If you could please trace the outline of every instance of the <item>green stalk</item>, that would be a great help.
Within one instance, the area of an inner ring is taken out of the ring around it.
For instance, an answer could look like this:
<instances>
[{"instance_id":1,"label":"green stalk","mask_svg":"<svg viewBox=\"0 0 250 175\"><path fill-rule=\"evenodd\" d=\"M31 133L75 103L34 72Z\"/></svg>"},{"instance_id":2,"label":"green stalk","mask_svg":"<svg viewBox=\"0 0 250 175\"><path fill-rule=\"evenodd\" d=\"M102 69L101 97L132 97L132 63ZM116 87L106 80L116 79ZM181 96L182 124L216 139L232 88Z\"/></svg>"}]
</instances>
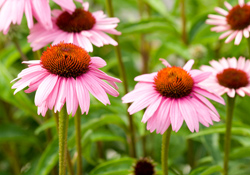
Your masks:
<instances>
[{"instance_id":1,"label":"green stalk","mask_svg":"<svg viewBox=\"0 0 250 175\"><path fill-rule=\"evenodd\" d=\"M188 43L187 35L186 22L185 6L185 0L181 0L180 2L181 10L181 14L182 28L182 41L185 42L183 43L187 45Z\"/></svg>"},{"instance_id":2,"label":"green stalk","mask_svg":"<svg viewBox=\"0 0 250 175\"><path fill-rule=\"evenodd\" d=\"M59 125L58 129L59 141L59 175L66 175L66 160L67 150L66 152L67 144L67 139L68 121L68 116L66 110L66 106L65 104L59 113Z\"/></svg>"},{"instance_id":3,"label":"green stalk","mask_svg":"<svg viewBox=\"0 0 250 175\"><path fill-rule=\"evenodd\" d=\"M248 53L249 51L248 59L250 59L250 36L248 39L247 37L248 45Z\"/></svg>"},{"instance_id":4,"label":"green stalk","mask_svg":"<svg viewBox=\"0 0 250 175\"><path fill-rule=\"evenodd\" d=\"M172 129L172 128L170 125L169 128L165 132L162 137L162 148L161 157L162 169L163 175L168 175L168 157L169 149L170 137Z\"/></svg>"},{"instance_id":5,"label":"green stalk","mask_svg":"<svg viewBox=\"0 0 250 175\"><path fill-rule=\"evenodd\" d=\"M16 48L20 54L22 62L23 61L28 61L29 60L25 54L23 52L17 38L13 38L13 40L12 40Z\"/></svg>"},{"instance_id":6,"label":"green stalk","mask_svg":"<svg viewBox=\"0 0 250 175\"><path fill-rule=\"evenodd\" d=\"M70 154L67 148L67 161L68 171L69 175L74 175L73 165L72 164ZM58 113L54 113L54 117L55 119L57 132L58 132L59 118L59 117Z\"/></svg>"},{"instance_id":7,"label":"green stalk","mask_svg":"<svg viewBox=\"0 0 250 175\"><path fill-rule=\"evenodd\" d=\"M75 116L74 115L75 126L76 140L77 156L77 175L82 175L82 158L81 154L82 156L81 147L81 132L80 128L81 122L81 118L80 120L81 113L80 109L78 109Z\"/></svg>"},{"instance_id":8,"label":"green stalk","mask_svg":"<svg viewBox=\"0 0 250 175\"><path fill-rule=\"evenodd\" d=\"M126 95L128 92L128 87L126 75L125 68L122 59L121 51L119 43L118 36L117 35L113 35L114 40L116 40L118 44L115 48L115 51L116 53L119 66L119 68L120 76L122 77L123 85L123 87ZM130 148L131 157L136 157L135 137L134 127L133 124L133 120L132 116L127 113L127 115L129 123L130 138L130 142L131 150ZM106 6L109 17L114 17L112 2L112 0L106 0ZM127 107L128 109L129 105L129 103Z\"/></svg>"},{"instance_id":9,"label":"green stalk","mask_svg":"<svg viewBox=\"0 0 250 175\"><path fill-rule=\"evenodd\" d=\"M226 131L225 135L224 150L224 175L228 175L228 167L229 157L231 142L231 131L232 125L233 111L234 109L236 96L233 98L227 96L227 100L226 119Z\"/></svg>"}]
</instances>

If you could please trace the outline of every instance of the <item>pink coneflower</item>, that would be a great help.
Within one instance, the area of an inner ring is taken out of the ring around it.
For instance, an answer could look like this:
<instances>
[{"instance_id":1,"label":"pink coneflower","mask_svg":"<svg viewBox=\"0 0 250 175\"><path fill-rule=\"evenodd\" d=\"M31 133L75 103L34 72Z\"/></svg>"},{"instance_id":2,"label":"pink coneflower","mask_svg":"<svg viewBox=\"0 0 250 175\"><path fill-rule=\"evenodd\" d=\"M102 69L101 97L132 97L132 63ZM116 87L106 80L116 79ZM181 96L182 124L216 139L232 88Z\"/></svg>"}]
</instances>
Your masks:
<instances>
[{"instance_id":1,"label":"pink coneflower","mask_svg":"<svg viewBox=\"0 0 250 175\"><path fill-rule=\"evenodd\" d=\"M118 79L110 76L98 69L106 65L106 62L102 59L98 57L90 57L86 51L80 47L73 44L61 43L50 47L42 54L41 59L42 60L28 61L23 62L30 65L29 67L23 70L14 81L21 79L13 85L12 88L16 88L14 94L28 86L29 88L24 92L28 93L36 91L35 100L35 105L38 106L38 114L42 114L44 116L48 108L52 110L53 106L55 112L60 110L66 101L66 105L68 114L72 113L73 117L79 105L82 112L88 113L90 102L89 92L100 101L104 104L111 104L106 93L107 93L113 96L118 96L119 94L115 89L103 81L104 79L117 89L118 88L115 82L122 82Z\"/></svg>"},{"instance_id":2,"label":"pink coneflower","mask_svg":"<svg viewBox=\"0 0 250 175\"><path fill-rule=\"evenodd\" d=\"M221 95L225 93L227 93L229 97L234 97L236 93L241 96L245 96L245 94L250 95L250 61L245 59L244 57L239 57L238 61L238 63L236 58L234 56L233 58L229 58L227 59L223 58L218 61L212 60L210 63L212 67L208 66L201 66L201 70L205 71L206 72L212 72L212 75L201 84L203 84L210 89L213 89L217 94Z\"/></svg>"},{"instance_id":3,"label":"pink coneflower","mask_svg":"<svg viewBox=\"0 0 250 175\"><path fill-rule=\"evenodd\" d=\"M30 42L32 47L34 51L39 49L52 42L56 44L62 41L66 43L73 43L79 46L84 48L86 51L91 52L93 51L92 43L98 47L108 44L117 45L117 42L105 33L108 33L116 35L122 34L115 29L119 20L118 18L107 18L103 11L98 11L92 13L88 11L89 4L87 2L83 4L83 8L77 8L72 14L67 11L54 10L52 13L53 15L52 19L53 27L50 31L43 28L41 24L37 24L31 29L31 33L28 37L28 41Z\"/></svg>"},{"instance_id":4,"label":"pink coneflower","mask_svg":"<svg viewBox=\"0 0 250 175\"><path fill-rule=\"evenodd\" d=\"M20 25L22 20L23 14L25 13L29 29L33 28L34 23L33 18L34 16L38 22L44 27L48 29L52 28L51 13L51 12L48 0L1 0L0 3L0 31L3 31L4 34L8 34L7 33L11 24L16 24ZM55 2L60 5L64 8L71 11L75 10L75 6L73 2L73 0L52 0Z\"/></svg>"},{"instance_id":5,"label":"pink coneflower","mask_svg":"<svg viewBox=\"0 0 250 175\"><path fill-rule=\"evenodd\" d=\"M211 31L220 32L225 32L221 35L220 35L219 39L227 38L224 43L228 43L231 42L235 37L235 41L234 44L238 46L241 41L243 36L247 38L249 37L250 25L250 2L249 2L245 4L243 0L239 0L239 4L233 7L227 2L223 2L228 10L229 11L227 11L219 7L214 8L218 13L222 15L223 16L217 15L215 15L211 14L207 16L211 19L206 20L206 24L216 25L216 27L211 28Z\"/></svg>"},{"instance_id":6,"label":"pink coneflower","mask_svg":"<svg viewBox=\"0 0 250 175\"><path fill-rule=\"evenodd\" d=\"M135 81L139 81L134 90L122 97L123 103L129 103L133 102L133 104L129 107L128 112L132 114L147 107L141 122L147 123L147 129L153 132L155 129L157 133L163 134L171 124L173 131L177 132L180 128L184 119L191 132L195 131L199 132L199 122L208 127L213 121L219 121L219 115L214 107L205 97L209 98L220 103L224 104L224 100L219 96L210 92L202 86L198 84L206 79L211 73L204 72L197 70L190 70L194 62L193 60L188 61L183 68L177 67L172 67L165 59L161 59L166 68L164 68L158 72L142 75L135 78Z\"/></svg>"}]
</instances>

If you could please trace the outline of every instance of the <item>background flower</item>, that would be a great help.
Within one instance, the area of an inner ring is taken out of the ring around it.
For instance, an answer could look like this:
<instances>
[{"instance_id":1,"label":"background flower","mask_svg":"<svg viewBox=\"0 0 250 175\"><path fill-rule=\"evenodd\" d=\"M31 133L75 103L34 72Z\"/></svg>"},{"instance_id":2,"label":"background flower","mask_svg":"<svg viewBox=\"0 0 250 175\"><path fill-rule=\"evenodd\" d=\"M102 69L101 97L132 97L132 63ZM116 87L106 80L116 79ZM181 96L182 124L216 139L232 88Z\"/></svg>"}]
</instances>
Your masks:
<instances>
[{"instance_id":1,"label":"background flower","mask_svg":"<svg viewBox=\"0 0 250 175\"><path fill-rule=\"evenodd\" d=\"M211 31L220 32L225 32L221 35L220 35L219 39L227 38L224 43L228 43L231 42L235 37L234 45L239 45L241 41L243 36L247 38L249 37L250 25L250 2L249 2L245 4L243 0L239 0L239 4L235 6L231 6L228 2L225 1L224 3L228 11L225 10L219 7L215 7L215 11L222 15L215 15L211 14L207 16L211 19L206 20L206 24L216 25L216 27L211 28Z\"/></svg>"},{"instance_id":2,"label":"background flower","mask_svg":"<svg viewBox=\"0 0 250 175\"><path fill-rule=\"evenodd\" d=\"M234 97L236 93L241 96L245 96L245 94L250 95L250 60L245 60L245 58L240 56L238 60L234 57L231 58L226 58L228 59L223 58L218 61L214 60L210 61L211 66L202 65L200 69L206 72L212 72L212 75L202 83L203 85L216 92L217 94L222 95L226 92L230 97Z\"/></svg>"},{"instance_id":3,"label":"background flower","mask_svg":"<svg viewBox=\"0 0 250 175\"><path fill-rule=\"evenodd\" d=\"M42 27L42 25L38 23L31 29L31 33L28 37L28 41L30 42L32 47L34 51L39 49L43 47L52 42L52 44L56 44L62 41L66 43L73 43L83 48L89 52L93 52L93 48L92 44L97 45L95 46L100 47L104 45L111 44L116 46L118 43L105 33L108 33L116 35L122 34L115 29L119 20L118 18L107 18L103 11L97 11L92 13L88 11L89 5L87 2L83 4L83 9L79 8L74 11L71 11L72 15L67 11L54 10L52 13L53 15L52 19L53 27L52 29L48 30Z\"/></svg>"},{"instance_id":4,"label":"background flower","mask_svg":"<svg viewBox=\"0 0 250 175\"><path fill-rule=\"evenodd\" d=\"M135 89L127 94L122 99L124 104L133 102L127 111L131 114L135 113L147 107L142 119L142 122L147 123L147 129L153 132L155 129L157 133L163 134L171 124L173 131L177 132L185 119L187 125L191 132L195 131L199 132L199 122L208 127L214 121L219 121L219 115L214 107L205 97L209 98L220 103L224 104L224 100L219 96L209 92L205 87L198 84L210 76L210 73L206 73L196 70L190 70L194 62L193 60L188 61L183 68L177 67L171 67L167 61L163 59L161 59L163 63L167 68L165 68L156 73L146 74L136 77L134 81L139 81L135 87Z\"/></svg>"},{"instance_id":5,"label":"background flower","mask_svg":"<svg viewBox=\"0 0 250 175\"><path fill-rule=\"evenodd\" d=\"M3 0L1 1L0 2L0 31L3 31L4 34L8 34L7 33L11 24L16 24L20 25L22 20L23 14L25 13L28 25L30 29L32 28L34 24L33 19L34 16L38 22L44 27L48 29L52 28L51 16L51 12L49 4L50 3L46 0ZM55 0L53 1L60 5L64 8L68 10L72 10L72 12L75 8L75 4L74 6L73 0Z\"/></svg>"}]
</instances>

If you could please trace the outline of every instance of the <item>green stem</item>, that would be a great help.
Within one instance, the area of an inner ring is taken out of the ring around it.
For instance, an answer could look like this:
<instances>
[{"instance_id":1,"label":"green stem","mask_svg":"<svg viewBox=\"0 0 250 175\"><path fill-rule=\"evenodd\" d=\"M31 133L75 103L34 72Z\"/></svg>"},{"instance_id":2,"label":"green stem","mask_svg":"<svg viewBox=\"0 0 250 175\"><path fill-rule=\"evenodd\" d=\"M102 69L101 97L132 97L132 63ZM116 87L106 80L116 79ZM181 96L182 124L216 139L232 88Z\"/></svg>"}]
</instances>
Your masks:
<instances>
[{"instance_id":1,"label":"green stem","mask_svg":"<svg viewBox=\"0 0 250 175\"><path fill-rule=\"evenodd\" d=\"M172 129L172 128L170 125L169 128L165 132L162 137L162 148L161 157L162 169L163 175L168 175L168 157L169 149L170 137Z\"/></svg>"},{"instance_id":2,"label":"green stem","mask_svg":"<svg viewBox=\"0 0 250 175\"><path fill-rule=\"evenodd\" d=\"M74 118L75 124L76 140L77 156L77 175L82 175L82 159L81 144L81 132L80 128L81 122L81 118L80 120L81 113L80 109L78 109Z\"/></svg>"},{"instance_id":3,"label":"green stem","mask_svg":"<svg viewBox=\"0 0 250 175\"><path fill-rule=\"evenodd\" d=\"M249 51L248 59L250 59L250 36L248 39L247 37L248 45L248 53Z\"/></svg>"},{"instance_id":4,"label":"green stem","mask_svg":"<svg viewBox=\"0 0 250 175\"><path fill-rule=\"evenodd\" d=\"M122 78L125 94L128 93L128 87L126 75L125 68L122 59L121 50L119 44L118 36L116 35L114 35L113 38L117 41L118 45L115 47L115 51L117 56L119 67L119 71ZM130 148L131 157L136 157L135 137L134 127L133 124L133 120L132 116L127 113L128 121L129 121L130 139L131 145L130 143L131 149ZM109 17L114 17L113 7L112 4L112 0L106 0L106 6ZM129 106L128 104L127 109Z\"/></svg>"},{"instance_id":5,"label":"green stem","mask_svg":"<svg viewBox=\"0 0 250 175\"><path fill-rule=\"evenodd\" d=\"M224 150L224 175L228 175L228 167L229 157L231 141L231 131L232 125L233 111L234 109L236 96L233 98L227 96L227 100L226 119L226 131L225 135Z\"/></svg>"},{"instance_id":6,"label":"green stem","mask_svg":"<svg viewBox=\"0 0 250 175\"><path fill-rule=\"evenodd\" d=\"M73 165L72 164L70 154L68 150L67 151L67 161L68 171L69 175L74 175ZM57 133L58 131L59 116L58 113L54 113L54 118L55 118Z\"/></svg>"},{"instance_id":7,"label":"green stem","mask_svg":"<svg viewBox=\"0 0 250 175\"><path fill-rule=\"evenodd\" d=\"M18 41L15 37L13 40L12 40L15 46L20 54L22 61L28 61L29 60L25 54L24 54Z\"/></svg>"},{"instance_id":8,"label":"green stem","mask_svg":"<svg viewBox=\"0 0 250 175\"><path fill-rule=\"evenodd\" d=\"M67 144L67 139L68 121L68 116L66 110L66 105L64 105L59 114L59 125L58 129L59 141L59 175L66 175L66 160L67 150L66 152Z\"/></svg>"},{"instance_id":9,"label":"green stem","mask_svg":"<svg viewBox=\"0 0 250 175\"><path fill-rule=\"evenodd\" d=\"M183 43L187 45L188 43L187 37L186 22L185 6L185 0L180 0L181 12L182 30L182 41L185 42Z\"/></svg>"}]
</instances>

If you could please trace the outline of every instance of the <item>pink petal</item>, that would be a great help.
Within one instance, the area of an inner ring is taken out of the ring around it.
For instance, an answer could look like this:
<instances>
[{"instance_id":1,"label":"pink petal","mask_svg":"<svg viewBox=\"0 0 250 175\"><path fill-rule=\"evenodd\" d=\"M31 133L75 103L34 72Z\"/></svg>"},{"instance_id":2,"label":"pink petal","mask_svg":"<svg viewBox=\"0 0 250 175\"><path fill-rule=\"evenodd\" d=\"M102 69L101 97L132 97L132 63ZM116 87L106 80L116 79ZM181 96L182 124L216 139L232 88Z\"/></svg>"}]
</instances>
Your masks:
<instances>
[{"instance_id":1,"label":"pink petal","mask_svg":"<svg viewBox=\"0 0 250 175\"><path fill-rule=\"evenodd\" d=\"M81 77L77 77L76 80L76 91L79 103L82 113L82 115L85 111L87 115L88 114L90 103L90 98L89 93L85 85L84 81L82 81Z\"/></svg>"},{"instance_id":2,"label":"pink petal","mask_svg":"<svg viewBox=\"0 0 250 175\"><path fill-rule=\"evenodd\" d=\"M194 83L198 83L205 80L206 79L211 75L211 72L206 72L202 73L198 75L193 77Z\"/></svg>"},{"instance_id":3,"label":"pink petal","mask_svg":"<svg viewBox=\"0 0 250 175\"><path fill-rule=\"evenodd\" d=\"M189 72L191 69L194 63L194 59L193 61L192 59L188 61L183 67L183 69Z\"/></svg>"},{"instance_id":4,"label":"pink petal","mask_svg":"<svg viewBox=\"0 0 250 175\"><path fill-rule=\"evenodd\" d=\"M157 73L158 72L156 72L149 74L145 74L135 77L134 80L137 81L150 82L154 82L154 78L156 77Z\"/></svg>"},{"instance_id":5,"label":"pink petal","mask_svg":"<svg viewBox=\"0 0 250 175\"><path fill-rule=\"evenodd\" d=\"M229 36L225 41L225 43L229 43L230 42L235 38L238 33L237 29L236 31L235 31L231 34Z\"/></svg>"},{"instance_id":6,"label":"pink petal","mask_svg":"<svg viewBox=\"0 0 250 175\"><path fill-rule=\"evenodd\" d=\"M221 14L222 15L227 16L228 14L229 13L225 10L219 7L215 7L215 11Z\"/></svg>"},{"instance_id":7,"label":"pink petal","mask_svg":"<svg viewBox=\"0 0 250 175\"><path fill-rule=\"evenodd\" d=\"M107 95L102 87L87 73L86 73L82 75L81 78L89 92L101 102L105 105L108 104L110 104L110 102Z\"/></svg>"},{"instance_id":8,"label":"pink petal","mask_svg":"<svg viewBox=\"0 0 250 175\"><path fill-rule=\"evenodd\" d=\"M197 86L194 86L193 89L193 91L197 93L213 100L224 105L225 105L224 99L221 97L217 95L207 91L207 90L201 88Z\"/></svg>"},{"instance_id":9,"label":"pink petal","mask_svg":"<svg viewBox=\"0 0 250 175\"><path fill-rule=\"evenodd\" d=\"M162 61L162 65L163 64L167 67L171 67L171 65L164 59L161 58L158 60Z\"/></svg>"},{"instance_id":10,"label":"pink petal","mask_svg":"<svg viewBox=\"0 0 250 175\"><path fill-rule=\"evenodd\" d=\"M97 68L101 68L107 65L106 62L106 61L99 57L91 57L91 66L93 66Z\"/></svg>"},{"instance_id":11,"label":"pink petal","mask_svg":"<svg viewBox=\"0 0 250 175\"><path fill-rule=\"evenodd\" d=\"M152 102L147 108L143 116L142 121L144 123L146 123L151 116L155 113L159 106L162 100L162 96L160 95L159 94L155 101L152 101Z\"/></svg>"},{"instance_id":12,"label":"pink petal","mask_svg":"<svg viewBox=\"0 0 250 175\"><path fill-rule=\"evenodd\" d=\"M74 78L72 77L68 78L67 77L67 81L66 86L67 86L66 101L67 112L68 114L72 113L72 116L74 116L77 110L78 106L78 99L76 93L76 88L75 86L76 82Z\"/></svg>"},{"instance_id":13,"label":"pink petal","mask_svg":"<svg viewBox=\"0 0 250 175\"><path fill-rule=\"evenodd\" d=\"M234 44L237 45L239 45L242 39L243 32L241 31L239 31L236 36Z\"/></svg>"},{"instance_id":14,"label":"pink petal","mask_svg":"<svg viewBox=\"0 0 250 175\"><path fill-rule=\"evenodd\" d=\"M41 84L39 86L36 92L35 99L35 104L36 106L40 106L46 99L49 95L53 89L57 81L58 77L57 75L51 74L49 76L45 78Z\"/></svg>"}]
</instances>

